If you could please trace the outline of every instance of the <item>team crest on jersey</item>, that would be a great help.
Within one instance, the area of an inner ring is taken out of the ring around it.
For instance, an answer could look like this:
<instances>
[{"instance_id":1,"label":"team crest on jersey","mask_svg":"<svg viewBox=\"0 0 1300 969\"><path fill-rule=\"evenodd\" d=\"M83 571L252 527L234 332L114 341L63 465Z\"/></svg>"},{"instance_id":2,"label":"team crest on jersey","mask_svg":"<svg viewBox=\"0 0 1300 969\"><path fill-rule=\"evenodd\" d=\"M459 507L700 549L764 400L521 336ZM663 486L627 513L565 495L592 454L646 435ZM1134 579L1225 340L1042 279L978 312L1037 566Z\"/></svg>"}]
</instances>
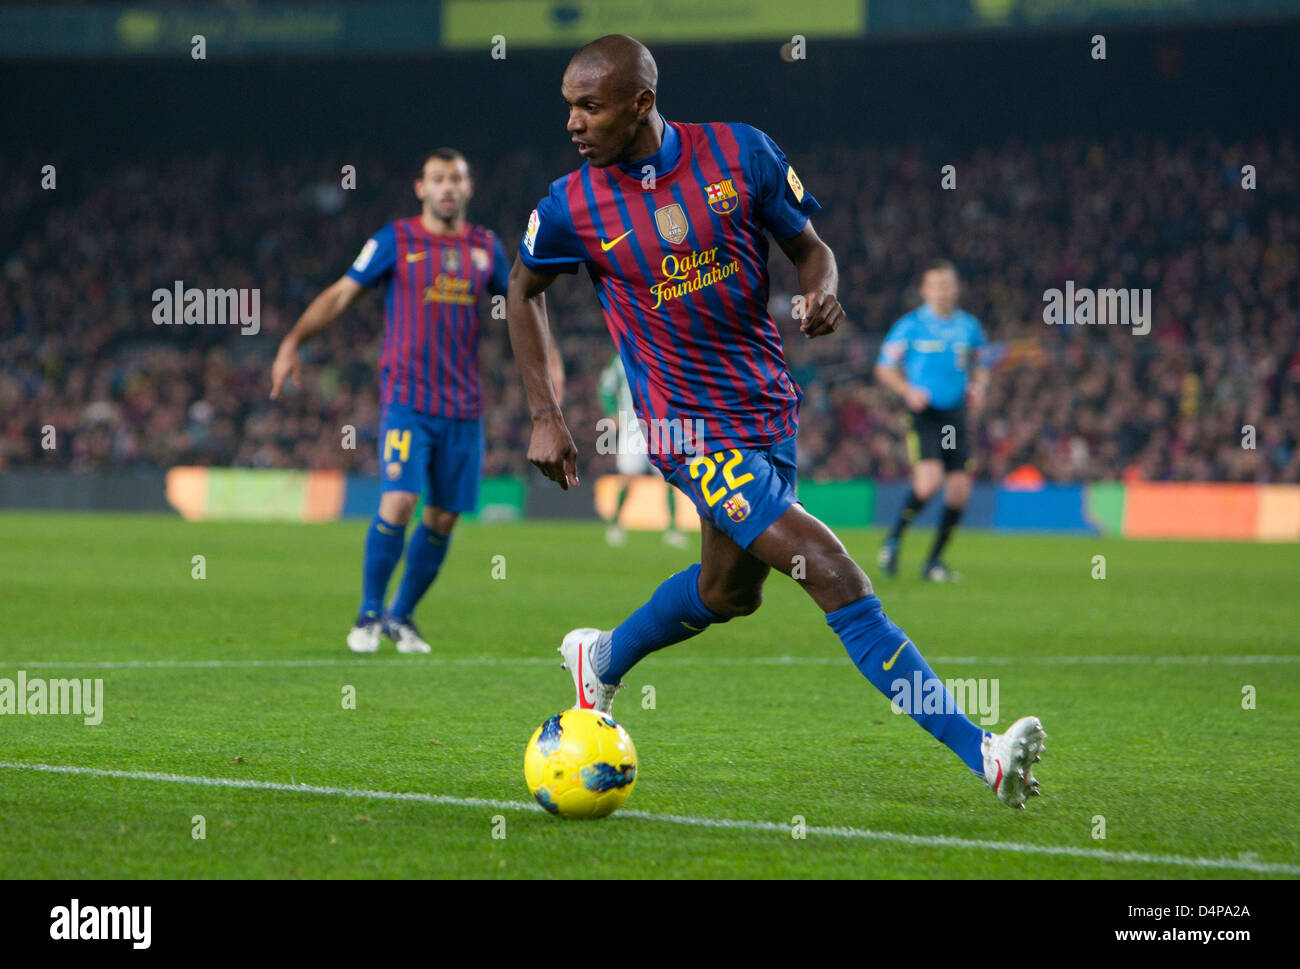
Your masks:
<instances>
[{"instance_id":1,"label":"team crest on jersey","mask_svg":"<svg viewBox=\"0 0 1300 969\"><path fill-rule=\"evenodd\" d=\"M676 245L685 239L689 231L689 225L685 212L679 203L674 203L655 210L655 223L661 237L671 244Z\"/></svg>"},{"instance_id":2,"label":"team crest on jersey","mask_svg":"<svg viewBox=\"0 0 1300 969\"><path fill-rule=\"evenodd\" d=\"M454 247L445 247L442 252L441 260L444 271L451 273L458 273L461 265L461 257L459 249Z\"/></svg>"},{"instance_id":3,"label":"team crest on jersey","mask_svg":"<svg viewBox=\"0 0 1300 969\"><path fill-rule=\"evenodd\" d=\"M706 186L705 192L711 210L720 215L726 215L735 210L738 205L738 193L734 186L733 179L726 179Z\"/></svg>"},{"instance_id":4,"label":"team crest on jersey","mask_svg":"<svg viewBox=\"0 0 1300 969\"><path fill-rule=\"evenodd\" d=\"M487 250L481 247L471 247L471 261L475 269L479 271L487 271L490 259Z\"/></svg>"},{"instance_id":5,"label":"team crest on jersey","mask_svg":"<svg viewBox=\"0 0 1300 969\"><path fill-rule=\"evenodd\" d=\"M731 521L737 523L743 522L749 515L751 507L742 492L738 491L723 503L724 510Z\"/></svg>"}]
</instances>

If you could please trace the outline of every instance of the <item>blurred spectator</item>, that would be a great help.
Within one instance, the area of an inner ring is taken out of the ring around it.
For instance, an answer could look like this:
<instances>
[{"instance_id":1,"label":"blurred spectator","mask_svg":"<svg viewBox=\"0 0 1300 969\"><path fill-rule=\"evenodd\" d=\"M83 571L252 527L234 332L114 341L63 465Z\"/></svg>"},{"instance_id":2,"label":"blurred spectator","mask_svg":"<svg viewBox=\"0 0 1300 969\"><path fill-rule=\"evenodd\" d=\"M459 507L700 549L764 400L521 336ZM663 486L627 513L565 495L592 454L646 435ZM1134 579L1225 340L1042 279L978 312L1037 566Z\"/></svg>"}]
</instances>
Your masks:
<instances>
[{"instance_id":1,"label":"blurred spectator","mask_svg":"<svg viewBox=\"0 0 1300 969\"><path fill-rule=\"evenodd\" d=\"M784 332L789 365L805 391L799 443L801 474L814 478L905 477L905 409L869 379L882 332L919 301L913 289L920 265L937 255L952 258L963 272L963 306L983 321L991 339L994 376L985 410L975 422L977 475L998 482L1027 465L1049 481L1144 479L1300 482L1300 253L1300 160L1290 133L1228 146L1207 135L1173 143L1145 138L1024 144L1014 140L957 160L963 191L941 192L927 174L940 166L917 144L891 148L824 146L791 156L802 178L826 208L814 221L838 257L848 322L837 337L805 342L790 315L795 273L774 248L771 310ZM84 187L61 188L55 203L17 176L0 179L0 221L19 232L17 245L0 256L0 470L23 466L76 470L185 464L342 469L376 473L377 375L383 299L372 294L306 350L305 384L276 404L268 400L269 365L278 341L315 293L342 273L367 237L391 218L417 211L405 195L412 159L357 158L366 183L347 193L302 173L318 171L308 158L269 163L253 150L217 157L179 157L151 165L111 164ZM588 279L563 276L546 296L570 375L565 406L586 474L613 471L612 458L593 454L600 410L594 381L611 347ZM529 421L503 322L484 312L482 356L488 451L484 474L523 473ZM544 189L534 173L566 171L571 156L525 150L472 161L478 186L469 217L498 231L512 254L528 213ZM1127 327L1048 327L1042 322L1043 292L1068 280L1078 287L1151 287L1154 321L1149 336L1135 337ZM179 281L201 288L261 288L261 332L243 337L235 327L153 325L151 292ZM1240 159L1248 157L1260 173L1258 190L1240 188ZM348 425L356 429L356 449L341 447ZM46 427L55 429L57 448L41 447Z\"/></svg>"}]
</instances>

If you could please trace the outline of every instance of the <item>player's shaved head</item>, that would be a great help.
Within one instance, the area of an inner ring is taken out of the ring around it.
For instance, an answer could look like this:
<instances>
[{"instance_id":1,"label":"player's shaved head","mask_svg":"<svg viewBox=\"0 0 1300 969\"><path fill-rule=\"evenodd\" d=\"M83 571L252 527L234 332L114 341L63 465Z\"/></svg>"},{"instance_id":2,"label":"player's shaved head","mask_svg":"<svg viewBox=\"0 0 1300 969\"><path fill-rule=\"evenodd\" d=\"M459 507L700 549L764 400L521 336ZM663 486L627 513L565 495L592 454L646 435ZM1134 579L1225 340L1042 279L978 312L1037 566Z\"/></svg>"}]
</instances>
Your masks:
<instances>
[{"instance_id":1,"label":"player's shaved head","mask_svg":"<svg viewBox=\"0 0 1300 969\"><path fill-rule=\"evenodd\" d=\"M592 166L603 167L619 162L629 163L646 158L659 149L664 124L656 109L658 72L656 64L648 49L633 38L618 33L599 38L585 46L572 57L564 75L561 92L569 108L568 130L582 155Z\"/></svg>"},{"instance_id":2,"label":"player's shaved head","mask_svg":"<svg viewBox=\"0 0 1300 969\"><path fill-rule=\"evenodd\" d=\"M657 91L657 66L649 50L629 35L611 34L597 39L578 50L570 61L566 75L570 72L609 81L612 86L610 93L620 97L633 97L642 90Z\"/></svg>"}]
</instances>

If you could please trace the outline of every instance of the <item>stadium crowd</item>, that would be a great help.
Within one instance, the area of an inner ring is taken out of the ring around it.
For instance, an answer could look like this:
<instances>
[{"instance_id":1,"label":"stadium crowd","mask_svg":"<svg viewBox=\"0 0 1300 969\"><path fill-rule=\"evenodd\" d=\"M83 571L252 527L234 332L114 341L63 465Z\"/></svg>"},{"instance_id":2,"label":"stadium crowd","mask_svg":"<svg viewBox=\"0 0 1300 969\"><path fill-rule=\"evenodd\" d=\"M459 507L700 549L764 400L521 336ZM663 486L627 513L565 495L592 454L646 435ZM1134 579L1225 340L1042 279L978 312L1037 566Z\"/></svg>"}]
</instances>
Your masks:
<instances>
[{"instance_id":1,"label":"stadium crowd","mask_svg":"<svg viewBox=\"0 0 1300 969\"><path fill-rule=\"evenodd\" d=\"M994 481L1028 465L1049 481L1123 479L1300 482L1300 164L1293 135L1284 133L1236 145L1205 137L1005 144L951 159L920 143L893 148L831 146L790 153L800 177L825 207L814 223L838 256L847 323L836 338L804 341L791 314L794 272L775 249L771 309L785 335L788 362L805 393L799 442L801 474L819 479L904 477L906 410L870 376L887 326L919 301L915 288L919 267L936 255L954 259L964 278L962 305L985 323L993 376L985 410L973 421L975 473ZM344 271L366 238L387 220L419 211L408 189L421 159L366 156L364 152L274 160L251 152L62 171L57 192L13 171L0 182L0 219L17 234L0 261L0 471L18 467L93 469L188 464L277 468L339 468L376 473L377 377L383 299L371 295L307 349L306 385L277 403L268 399L270 362L280 338L315 294ZM565 408L588 474L613 470L613 457L593 454L600 412L595 379L613 351L586 273L561 279L547 295L568 372ZM551 177L573 168L572 154L525 151L471 159L477 185L469 219L495 229L513 254L528 214ZM527 414L503 321L484 313L481 355L490 475L526 472ZM1140 337L1124 326L1060 327L1043 323L1044 291L1069 279L1078 287L1151 289L1151 333ZM152 292L185 286L260 289L260 332L243 336L237 327L154 325ZM356 165L357 189L339 187L344 164ZM940 187L941 167L955 165L957 188ZM1245 165L1253 166L1256 188L1243 186ZM356 448L343 447L348 426L356 429Z\"/></svg>"}]
</instances>

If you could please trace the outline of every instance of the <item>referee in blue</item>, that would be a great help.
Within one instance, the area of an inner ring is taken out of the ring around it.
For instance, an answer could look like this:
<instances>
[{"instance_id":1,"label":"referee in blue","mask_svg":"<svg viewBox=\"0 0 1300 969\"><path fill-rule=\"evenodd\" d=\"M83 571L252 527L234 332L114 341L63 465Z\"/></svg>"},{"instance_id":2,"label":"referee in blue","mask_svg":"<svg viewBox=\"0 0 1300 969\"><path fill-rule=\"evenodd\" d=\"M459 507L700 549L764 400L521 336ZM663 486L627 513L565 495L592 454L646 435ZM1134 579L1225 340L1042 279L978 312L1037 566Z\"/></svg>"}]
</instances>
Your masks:
<instances>
[{"instance_id":1,"label":"referee in blue","mask_svg":"<svg viewBox=\"0 0 1300 969\"><path fill-rule=\"evenodd\" d=\"M956 306L960 285L954 264L944 259L929 262L922 274L920 292L924 304L900 318L888 332L882 346L875 372L878 383L900 395L912 415L907 447L912 465L912 488L894 526L879 552L878 563L888 575L896 575L903 534L909 524L943 485L945 511L920 575L924 581L953 582L960 578L943 563L941 555L968 502L971 493L967 399L971 414L977 414L985 397L989 371L978 358L987 341L979 321Z\"/></svg>"}]
</instances>

